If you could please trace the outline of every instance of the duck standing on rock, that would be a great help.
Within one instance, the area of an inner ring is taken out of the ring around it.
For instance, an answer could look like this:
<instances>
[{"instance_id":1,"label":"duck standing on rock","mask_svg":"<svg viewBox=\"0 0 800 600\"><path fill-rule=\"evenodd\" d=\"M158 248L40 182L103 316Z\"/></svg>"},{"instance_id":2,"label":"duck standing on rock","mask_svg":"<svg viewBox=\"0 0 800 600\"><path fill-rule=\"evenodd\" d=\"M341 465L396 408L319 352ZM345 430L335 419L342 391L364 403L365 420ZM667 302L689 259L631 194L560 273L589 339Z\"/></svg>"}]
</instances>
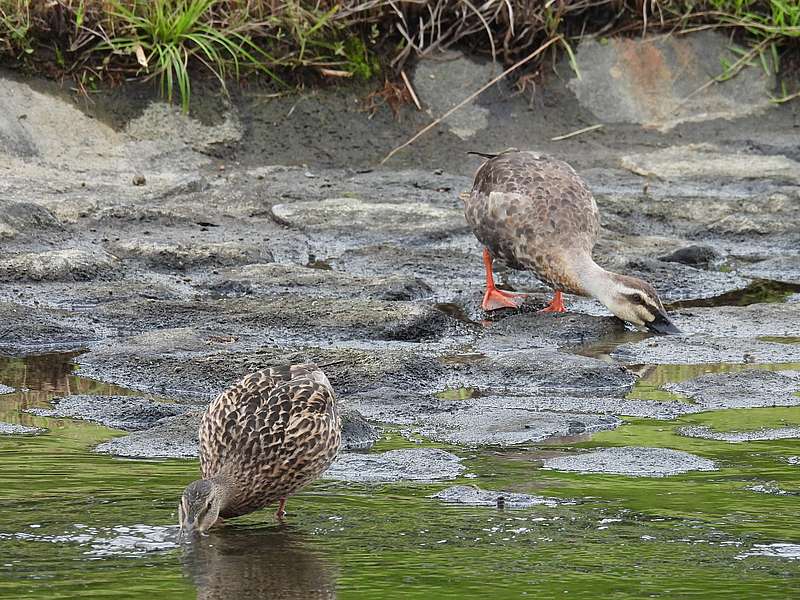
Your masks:
<instances>
[{"instance_id":1,"label":"duck standing on rock","mask_svg":"<svg viewBox=\"0 0 800 600\"><path fill-rule=\"evenodd\" d=\"M203 478L186 486L179 507L179 521L182 532L204 532L222 519L244 515L277 501L279 506L275 517L283 519L286 498L317 478L329 467L337 455L341 441L341 420L333 390L325 374L314 364L300 364L262 370L248 375L220 394L209 406L202 418L199 430L200 465Z\"/></svg>"},{"instance_id":2,"label":"duck standing on rock","mask_svg":"<svg viewBox=\"0 0 800 600\"><path fill-rule=\"evenodd\" d=\"M485 247L483 254L487 289L482 302L483 309L488 311L506 307L518 307L525 295L500 290L495 287L492 271L492 258L502 258L511 268L531 271L541 280L555 289L555 296L544 312L566 312L561 292L595 297L620 319L657 333L680 333L668 316L653 286L639 279L606 271L594 262L592 254L599 228L599 211L586 182L566 163L548 156L526 151L507 151L497 155L478 154L488 159L477 171L471 192L463 195L466 218L477 238Z\"/></svg>"}]
</instances>

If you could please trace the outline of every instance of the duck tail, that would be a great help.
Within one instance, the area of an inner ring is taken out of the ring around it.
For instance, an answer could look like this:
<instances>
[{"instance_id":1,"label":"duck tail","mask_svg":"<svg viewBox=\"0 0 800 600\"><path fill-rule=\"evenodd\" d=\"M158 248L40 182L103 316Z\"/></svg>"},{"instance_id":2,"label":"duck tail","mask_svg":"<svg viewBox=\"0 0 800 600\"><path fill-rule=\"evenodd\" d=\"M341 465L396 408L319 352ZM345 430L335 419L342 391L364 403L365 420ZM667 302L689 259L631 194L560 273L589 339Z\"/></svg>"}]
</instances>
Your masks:
<instances>
[{"instance_id":1,"label":"duck tail","mask_svg":"<svg viewBox=\"0 0 800 600\"><path fill-rule=\"evenodd\" d=\"M466 153L469 155L476 155L488 159L493 159L505 154L513 152L518 152L518 149L512 147L504 150L498 153L487 153L476 151L467 151Z\"/></svg>"}]
</instances>

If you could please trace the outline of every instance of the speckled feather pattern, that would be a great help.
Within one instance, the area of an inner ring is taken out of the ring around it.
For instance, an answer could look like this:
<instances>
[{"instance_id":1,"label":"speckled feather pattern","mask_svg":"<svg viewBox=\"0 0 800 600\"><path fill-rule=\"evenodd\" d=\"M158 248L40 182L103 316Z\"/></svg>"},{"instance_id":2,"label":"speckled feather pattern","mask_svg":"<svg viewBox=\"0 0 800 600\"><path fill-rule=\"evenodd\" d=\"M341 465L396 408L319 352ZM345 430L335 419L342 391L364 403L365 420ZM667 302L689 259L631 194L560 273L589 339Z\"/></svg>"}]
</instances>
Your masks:
<instances>
[{"instance_id":1,"label":"speckled feather pattern","mask_svg":"<svg viewBox=\"0 0 800 600\"><path fill-rule=\"evenodd\" d=\"M199 432L201 470L205 480L220 476L232 483L234 495L228 501L220 514L223 518L233 517L251 512L292 494L321 475L332 463L339 449L341 440L341 422L334 393L324 373L312 363L266 369L250 374L219 395L210 405L202 419Z\"/></svg>"},{"instance_id":2,"label":"speckled feather pattern","mask_svg":"<svg viewBox=\"0 0 800 600\"><path fill-rule=\"evenodd\" d=\"M593 196L583 179L566 163L548 156L529 152L509 152L487 160L476 173L473 188L465 200L465 215L476 236L494 257L502 259L512 268L532 271L537 277L557 290L580 294L585 294L571 265L575 256L581 254L591 255L599 229L599 212Z\"/></svg>"}]
</instances>

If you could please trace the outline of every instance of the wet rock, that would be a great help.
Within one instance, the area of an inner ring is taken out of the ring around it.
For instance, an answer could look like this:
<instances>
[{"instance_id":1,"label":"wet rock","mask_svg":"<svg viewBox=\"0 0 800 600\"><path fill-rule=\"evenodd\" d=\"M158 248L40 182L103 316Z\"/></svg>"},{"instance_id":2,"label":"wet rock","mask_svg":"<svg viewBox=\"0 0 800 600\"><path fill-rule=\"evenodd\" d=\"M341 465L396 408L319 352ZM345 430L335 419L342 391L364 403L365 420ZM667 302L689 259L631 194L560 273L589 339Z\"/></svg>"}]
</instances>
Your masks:
<instances>
[{"instance_id":1,"label":"wet rock","mask_svg":"<svg viewBox=\"0 0 800 600\"><path fill-rule=\"evenodd\" d=\"M127 135L139 140L161 141L168 140L175 144L186 145L202 153L217 155L223 147L236 144L241 140L243 133L243 126L235 112L228 110L223 113L223 121L216 125L207 125L183 113L179 107L162 102L155 102L150 104L140 116L129 122L125 129Z\"/></svg>"},{"instance_id":2,"label":"wet rock","mask_svg":"<svg viewBox=\"0 0 800 600\"><path fill-rule=\"evenodd\" d=\"M52 409L31 409L27 412L40 416L55 418L70 418L97 422L111 428L132 431L147 429L161 419L186 413L190 409L184 405L154 402L144 398L129 396L111 396L77 395L56 399Z\"/></svg>"},{"instance_id":3,"label":"wet rock","mask_svg":"<svg viewBox=\"0 0 800 600\"><path fill-rule=\"evenodd\" d=\"M354 409L345 407L341 410L342 428L342 450L362 450L370 448L374 443L380 439L380 435L376 429L366 421L362 415Z\"/></svg>"},{"instance_id":4,"label":"wet rock","mask_svg":"<svg viewBox=\"0 0 800 600\"><path fill-rule=\"evenodd\" d=\"M346 272L288 264L268 263L270 264L254 264L226 269L213 278L205 285L213 291L225 295L244 295L248 294L267 295L294 293L306 294L310 297L351 298L355 296L360 298L393 301L408 301L432 296L433 292L430 286L418 277L401 274L382 277L355 276Z\"/></svg>"},{"instance_id":5,"label":"wet rock","mask_svg":"<svg viewBox=\"0 0 800 600\"><path fill-rule=\"evenodd\" d=\"M800 405L800 396L794 395L800 388L800 381L782 375L778 372L759 370L749 370L736 373L708 374L679 383L668 384L665 389L688 397L706 410Z\"/></svg>"},{"instance_id":6,"label":"wet rock","mask_svg":"<svg viewBox=\"0 0 800 600\"><path fill-rule=\"evenodd\" d=\"M785 337L800 336L800 305L779 303L760 303L747 306L692 307L671 312L676 325L686 334L705 334L717 337L751 338L762 337Z\"/></svg>"},{"instance_id":7,"label":"wet rock","mask_svg":"<svg viewBox=\"0 0 800 600\"><path fill-rule=\"evenodd\" d=\"M586 344L624 332L626 328L624 323L615 317L600 317L576 313L566 313L562 315L535 313L524 313L511 315L491 324L477 344L477 348L482 351L498 351Z\"/></svg>"},{"instance_id":8,"label":"wet rock","mask_svg":"<svg viewBox=\"0 0 800 600\"><path fill-rule=\"evenodd\" d=\"M468 59L458 52L433 56L418 63L413 76L414 89L430 115L435 118L444 114L463 99L459 96L453 94L453 90L472 90L480 88L497 74L495 65L488 61L476 62ZM463 140L470 138L488 126L489 109L479 105L477 98L447 118L444 123L451 132Z\"/></svg>"},{"instance_id":9,"label":"wet rock","mask_svg":"<svg viewBox=\"0 0 800 600\"><path fill-rule=\"evenodd\" d=\"M791 560L800 560L800 544L782 543L773 543L771 544L756 544L747 552L738 555L734 558L740 560L752 557L769 557L786 559Z\"/></svg>"},{"instance_id":10,"label":"wet rock","mask_svg":"<svg viewBox=\"0 0 800 600\"><path fill-rule=\"evenodd\" d=\"M109 245L109 250L119 258L140 260L153 267L181 270L202 265L223 266L255 262L271 261L273 257L269 250L263 246L236 242L182 244L136 239L131 239Z\"/></svg>"},{"instance_id":11,"label":"wet rock","mask_svg":"<svg viewBox=\"0 0 800 600\"><path fill-rule=\"evenodd\" d=\"M198 456L198 432L203 410L194 410L177 416L164 418L158 421L150 428L134 432L126 436L114 438L95 447L93 451L119 456L141 458L192 458Z\"/></svg>"},{"instance_id":12,"label":"wet rock","mask_svg":"<svg viewBox=\"0 0 800 600\"><path fill-rule=\"evenodd\" d=\"M349 453L341 454L324 476L325 478L355 482L367 482L371 483L401 481L431 481L457 478L465 468L460 462L460 458L443 450L431 448L395 449L383 453L371 454Z\"/></svg>"},{"instance_id":13,"label":"wet rock","mask_svg":"<svg viewBox=\"0 0 800 600\"><path fill-rule=\"evenodd\" d=\"M526 410L496 407L478 406L468 403L462 408L462 403L454 403L451 411L428 416L418 426L421 434L433 440L454 444L473 446L504 446L539 442L554 438L589 434L603 430L613 429L622 424L621 419L611 415L598 415L563 412L534 412Z\"/></svg>"},{"instance_id":14,"label":"wet rock","mask_svg":"<svg viewBox=\"0 0 800 600\"><path fill-rule=\"evenodd\" d=\"M782 282L796 285L800 285L800 256L792 255L794 256L781 256L758 262L740 269L741 273L747 276L756 278Z\"/></svg>"},{"instance_id":15,"label":"wet rock","mask_svg":"<svg viewBox=\"0 0 800 600\"><path fill-rule=\"evenodd\" d=\"M502 508L526 508L537 505L556 506L560 503L555 499L512 492L507 492L481 489L476 486L456 485L440 491L430 497L449 503L454 503Z\"/></svg>"},{"instance_id":16,"label":"wet rock","mask_svg":"<svg viewBox=\"0 0 800 600\"><path fill-rule=\"evenodd\" d=\"M15 391L15 388L0 384L0 395L12 393Z\"/></svg>"},{"instance_id":17,"label":"wet rock","mask_svg":"<svg viewBox=\"0 0 800 600\"><path fill-rule=\"evenodd\" d=\"M37 308L8 302L0 302L0 322L3 323L0 338L0 348L12 353L30 353L47 349L73 350L83 348L90 342L108 334L108 330L99 326L90 318L72 311Z\"/></svg>"},{"instance_id":18,"label":"wet rock","mask_svg":"<svg viewBox=\"0 0 800 600\"><path fill-rule=\"evenodd\" d=\"M798 493L788 491L781 488L774 482L769 482L765 484L757 484L745 487L746 490L758 493L776 496L799 495Z\"/></svg>"},{"instance_id":19,"label":"wet rock","mask_svg":"<svg viewBox=\"0 0 800 600\"><path fill-rule=\"evenodd\" d=\"M45 208L32 203L8 201L4 203L3 209L0 215L0 239L15 239L20 233L27 232L46 233L52 234L62 229L61 224L52 213Z\"/></svg>"},{"instance_id":20,"label":"wet rock","mask_svg":"<svg viewBox=\"0 0 800 600\"><path fill-rule=\"evenodd\" d=\"M731 152L710 144L694 144L686 146L675 146L644 154L624 156L621 160L622 167L642 176L666 180L697 178L739 180L768 178L773 180L796 183L800 182L800 163L785 156L738 153Z\"/></svg>"},{"instance_id":21,"label":"wet rock","mask_svg":"<svg viewBox=\"0 0 800 600\"><path fill-rule=\"evenodd\" d=\"M800 345L774 343L735 337L718 337L714 335L693 335L691 336L663 336L620 346L611 355L614 359L627 364L671 364L728 363L777 363L800 362ZM676 319L677 326L683 330L682 320Z\"/></svg>"},{"instance_id":22,"label":"wet rock","mask_svg":"<svg viewBox=\"0 0 800 600\"><path fill-rule=\"evenodd\" d=\"M788 464L795 465L800 465L800 456L790 456L785 459Z\"/></svg>"},{"instance_id":23,"label":"wet rock","mask_svg":"<svg viewBox=\"0 0 800 600\"><path fill-rule=\"evenodd\" d=\"M734 443L757 441L785 439L800 438L800 428L796 427L774 428L765 428L757 430L747 431L717 432L706 426L693 426L689 427L682 427L677 430L679 434L688 437L697 438Z\"/></svg>"},{"instance_id":24,"label":"wet rock","mask_svg":"<svg viewBox=\"0 0 800 600\"><path fill-rule=\"evenodd\" d=\"M0 422L0 435L30 435L44 433L46 430L42 428L26 426L12 423Z\"/></svg>"},{"instance_id":25,"label":"wet rock","mask_svg":"<svg viewBox=\"0 0 800 600\"><path fill-rule=\"evenodd\" d=\"M99 249L86 250L80 249L66 249L32 253L24 253L8 256L0 261L0 280L10 281L23 280L41 281L90 280L110 274L114 271L117 261L115 257Z\"/></svg>"},{"instance_id":26,"label":"wet rock","mask_svg":"<svg viewBox=\"0 0 800 600\"><path fill-rule=\"evenodd\" d=\"M675 262L695 267L707 269L711 264L722 260L722 255L714 248L708 245L696 244L683 247L661 256L657 258L664 262Z\"/></svg>"},{"instance_id":27,"label":"wet rock","mask_svg":"<svg viewBox=\"0 0 800 600\"><path fill-rule=\"evenodd\" d=\"M259 345L272 342L286 343L290 341L320 343L345 339L415 341L437 338L456 329L458 324L433 307L414 303L351 299L309 299L302 295L284 295L275 297L199 298L188 301L153 301L148 299L123 302L106 303L98 309L98 316L132 333L158 329L195 328L199 337L220 336L258 340Z\"/></svg>"},{"instance_id":28,"label":"wet rock","mask_svg":"<svg viewBox=\"0 0 800 600\"><path fill-rule=\"evenodd\" d=\"M468 233L468 228L461 209L446 208L423 202L375 202L354 198L329 198L321 201L303 202L273 205L271 211L276 221L300 230L311 236L310 242L316 253L323 256L341 254L345 249L357 247L371 241L378 240L382 243L402 242L412 244L439 242L453 235Z\"/></svg>"},{"instance_id":29,"label":"wet rock","mask_svg":"<svg viewBox=\"0 0 800 600\"><path fill-rule=\"evenodd\" d=\"M706 85L723 71L721 63L733 63L738 57L731 52L728 37L715 32L705 31L685 36L653 36L642 39L614 38L603 40L584 38L577 48L577 62L581 77L574 77L569 84L582 105L606 122L638 123L665 131L680 123L723 118L735 118L758 112L770 106L769 93L774 85L772 76L755 64L745 67L737 76L711 86Z\"/></svg>"},{"instance_id":30,"label":"wet rock","mask_svg":"<svg viewBox=\"0 0 800 600\"><path fill-rule=\"evenodd\" d=\"M633 447L614 447L577 454L544 459L544 468L549 469L585 473L602 473L641 477L664 477L692 471L713 471L718 469L714 462L683 451L663 448Z\"/></svg>"}]
</instances>

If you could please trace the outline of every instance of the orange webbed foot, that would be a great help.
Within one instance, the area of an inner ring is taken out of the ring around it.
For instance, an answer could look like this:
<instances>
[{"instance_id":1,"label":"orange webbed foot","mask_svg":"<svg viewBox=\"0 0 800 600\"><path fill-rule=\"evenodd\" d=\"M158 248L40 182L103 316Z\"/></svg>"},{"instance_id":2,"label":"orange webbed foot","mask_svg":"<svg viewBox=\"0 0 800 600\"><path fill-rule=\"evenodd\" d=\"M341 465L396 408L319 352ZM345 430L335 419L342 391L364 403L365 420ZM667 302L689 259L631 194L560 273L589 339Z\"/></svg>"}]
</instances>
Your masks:
<instances>
[{"instance_id":1,"label":"orange webbed foot","mask_svg":"<svg viewBox=\"0 0 800 600\"><path fill-rule=\"evenodd\" d=\"M548 313L562 313L567 312L566 308L563 302L562 292L556 291L552 300L548 306L537 312Z\"/></svg>"},{"instance_id":2,"label":"orange webbed foot","mask_svg":"<svg viewBox=\"0 0 800 600\"><path fill-rule=\"evenodd\" d=\"M481 306L484 311L491 311L503 308L518 308L524 301L527 294L503 291L496 288L490 288L486 290Z\"/></svg>"}]
</instances>

